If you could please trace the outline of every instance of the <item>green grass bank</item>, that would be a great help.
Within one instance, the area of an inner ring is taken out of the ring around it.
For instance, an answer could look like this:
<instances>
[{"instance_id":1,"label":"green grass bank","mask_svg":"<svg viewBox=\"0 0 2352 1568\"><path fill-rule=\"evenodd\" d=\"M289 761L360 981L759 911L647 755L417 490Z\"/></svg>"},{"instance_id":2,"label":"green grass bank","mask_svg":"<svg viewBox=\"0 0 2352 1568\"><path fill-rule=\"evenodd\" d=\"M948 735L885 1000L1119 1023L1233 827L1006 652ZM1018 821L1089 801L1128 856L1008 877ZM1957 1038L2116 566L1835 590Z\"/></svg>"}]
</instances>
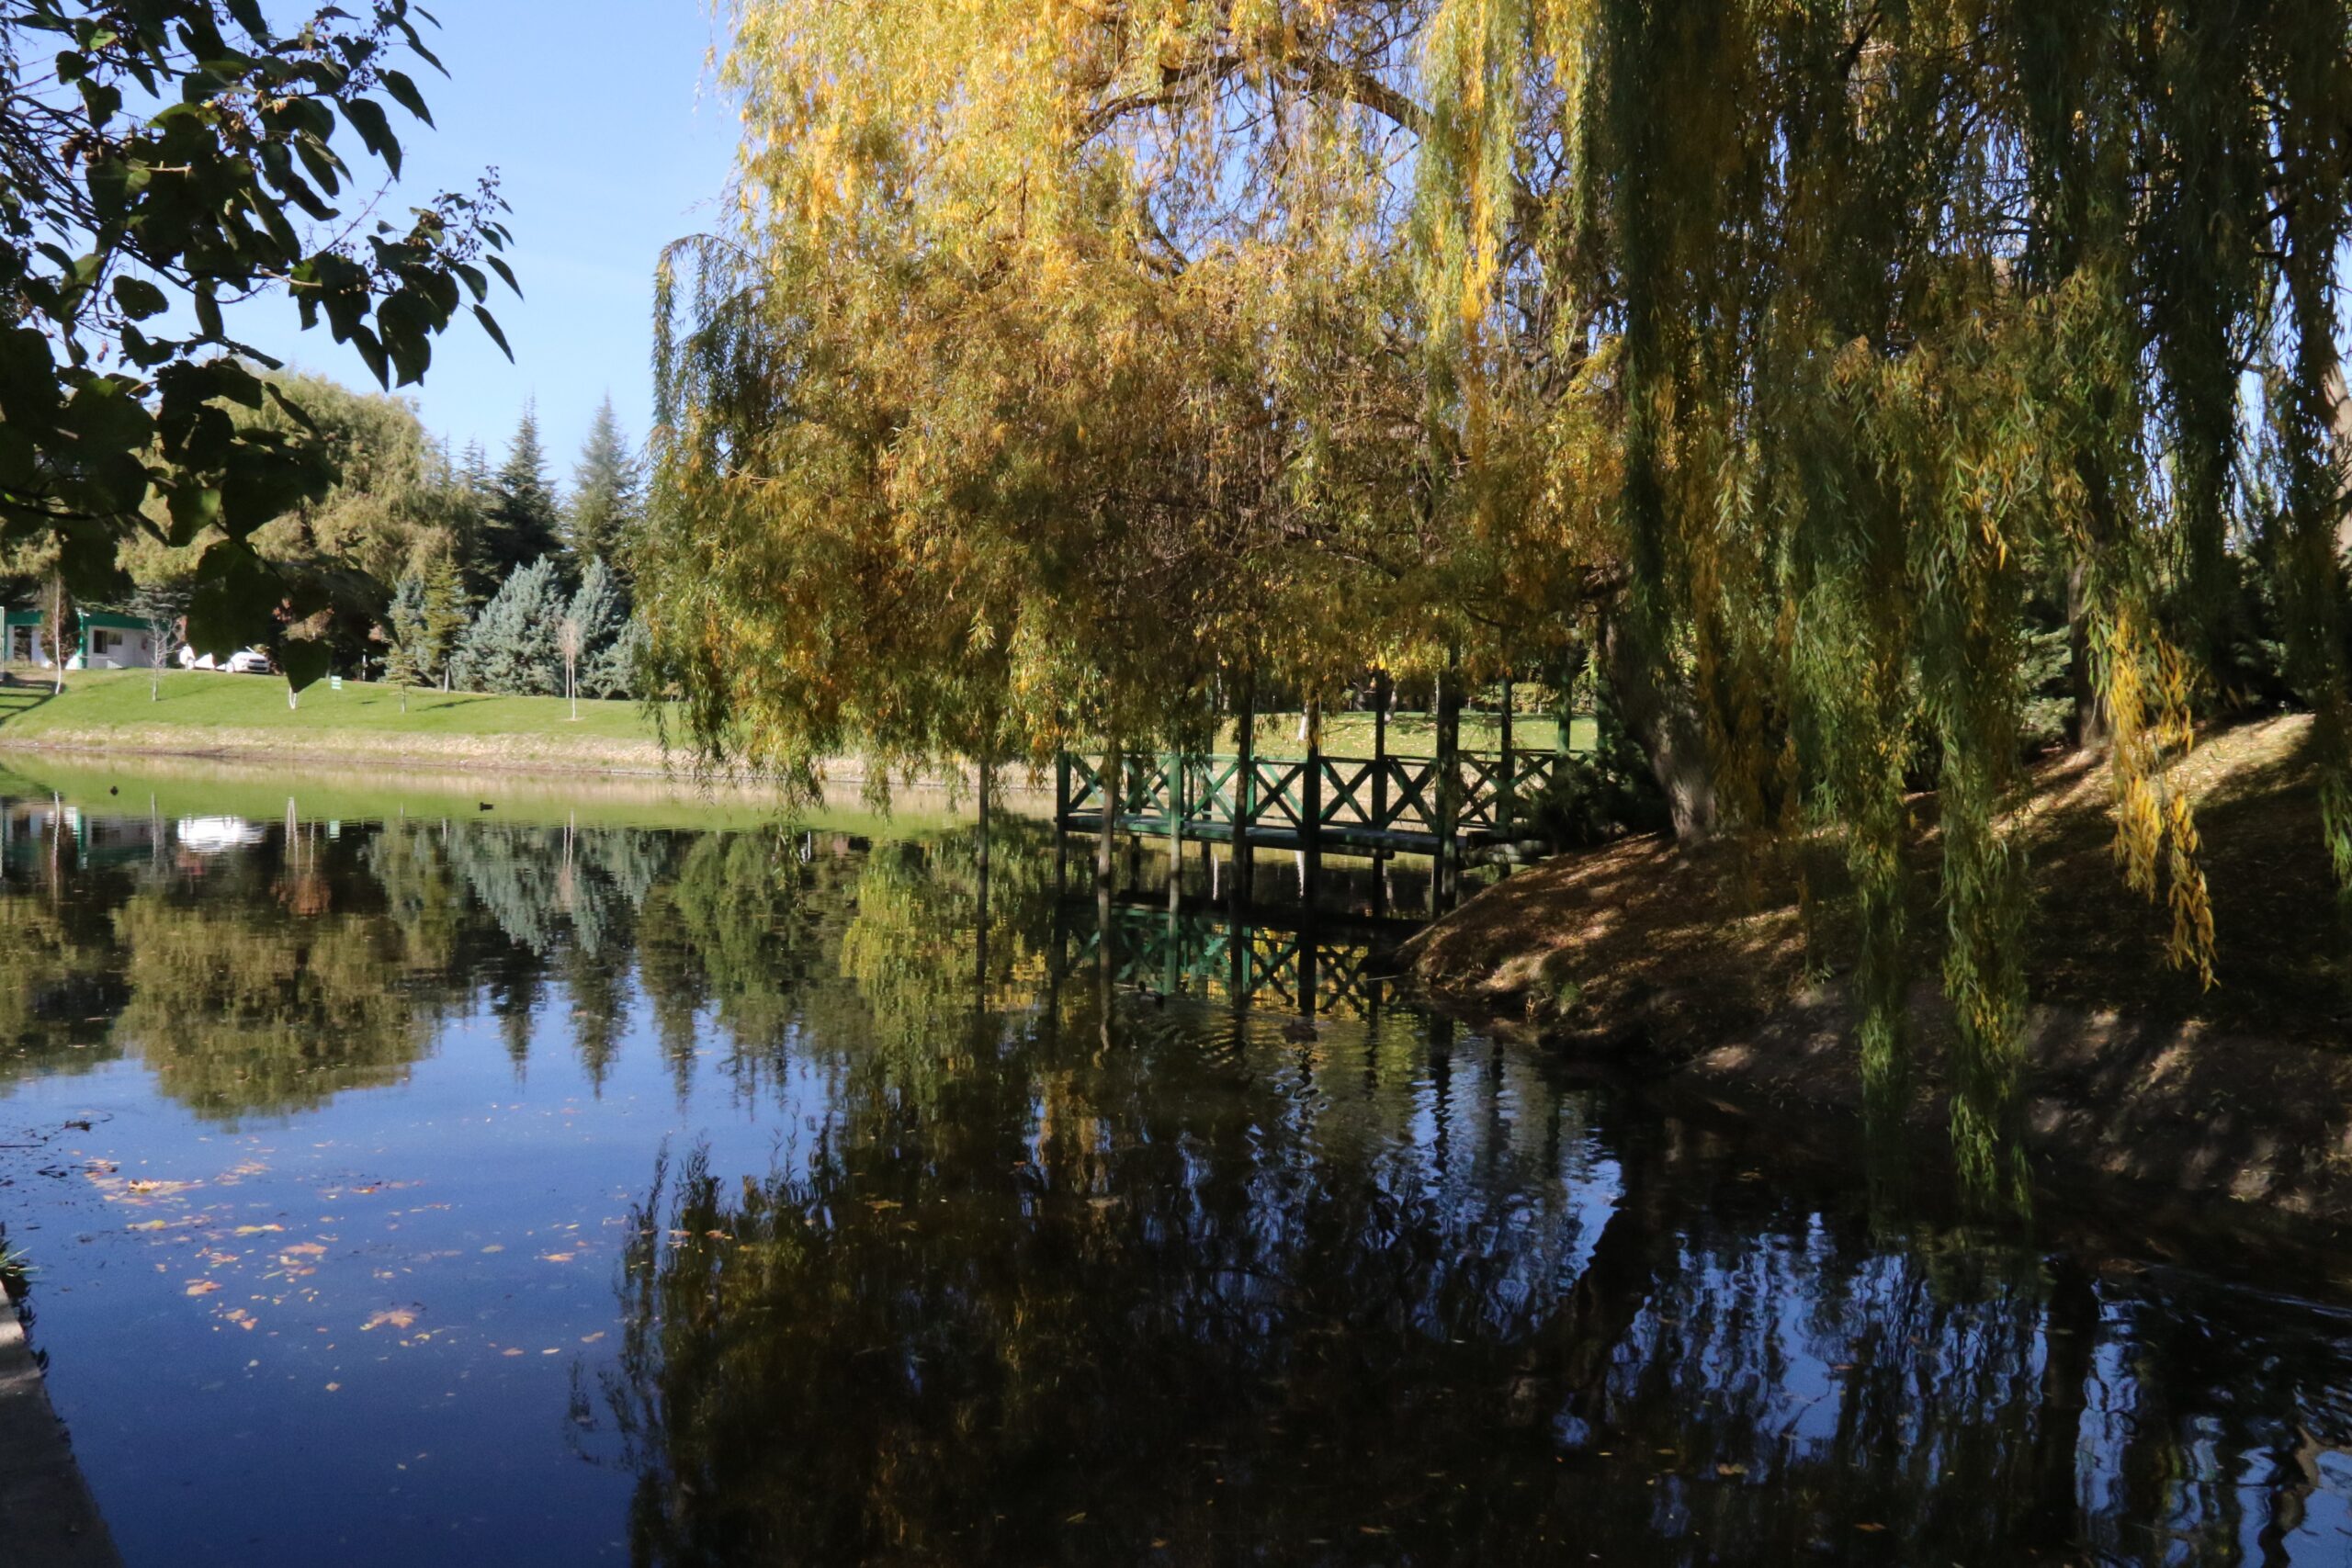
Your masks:
<instances>
[{"instance_id":1,"label":"green grass bank","mask_svg":"<svg viewBox=\"0 0 2352 1568\"><path fill-rule=\"evenodd\" d=\"M638 702L560 699L409 690L371 682L319 683L288 706L285 682L277 677L173 671L155 682L147 671L69 671L63 691L53 693L45 677L22 671L0 690L0 748L303 762L322 766L378 765L387 761L439 768L663 775L679 771L662 749L653 711ZM1372 716L1350 713L1327 716L1323 745L1329 754L1370 756L1373 747ZM1296 714L1269 714L1261 718L1256 746L1262 756L1295 755L1304 746ZM1435 732L1428 715L1398 714L1388 727L1388 748L1397 755L1430 754ZM1558 727L1549 718L1522 715L1513 727L1513 743L1527 752L1556 747ZM1461 743L1469 750L1492 750L1499 745L1499 721L1491 714L1464 713ZM1579 718L1570 739L1576 750L1591 749L1591 721ZM839 782L854 782L854 769L841 769Z\"/></svg>"},{"instance_id":2,"label":"green grass bank","mask_svg":"<svg viewBox=\"0 0 2352 1568\"><path fill-rule=\"evenodd\" d=\"M145 671L69 672L62 693L23 679L0 690L0 747L370 763L394 760L449 766L661 773L666 767L651 714L634 702L582 700L576 709L561 699L409 691L378 683L345 682L339 691L320 682L289 707L287 686L277 677L178 671L164 674L158 686Z\"/></svg>"}]
</instances>

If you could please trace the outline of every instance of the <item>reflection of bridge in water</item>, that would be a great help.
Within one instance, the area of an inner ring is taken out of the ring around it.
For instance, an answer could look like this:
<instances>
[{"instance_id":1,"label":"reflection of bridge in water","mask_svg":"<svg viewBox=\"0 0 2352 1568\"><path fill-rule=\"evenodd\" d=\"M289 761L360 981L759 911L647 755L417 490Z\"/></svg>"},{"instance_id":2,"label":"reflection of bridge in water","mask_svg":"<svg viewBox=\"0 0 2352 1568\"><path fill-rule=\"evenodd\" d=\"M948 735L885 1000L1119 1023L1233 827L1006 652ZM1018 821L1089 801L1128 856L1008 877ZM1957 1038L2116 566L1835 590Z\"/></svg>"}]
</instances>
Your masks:
<instances>
[{"instance_id":1,"label":"reflection of bridge in water","mask_svg":"<svg viewBox=\"0 0 2352 1568\"><path fill-rule=\"evenodd\" d=\"M1302 919L1300 910L1252 910L1241 918L1210 908L1169 908L1132 900L1113 901L1105 926L1099 900L1071 899L1063 903L1055 958L1063 976L1107 970L1113 983L1156 994L1193 998L1304 1014L1373 1019L1394 1001L1397 988L1395 948L1417 928L1412 922Z\"/></svg>"},{"instance_id":2,"label":"reflection of bridge in water","mask_svg":"<svg viewBox=\"0 0 2352 1568\"><path fill-rule=\"evenodd\" d=\"M1289 867L1262 861L1242 878L1228 861L1212 860L1206 845L1171 865L1165 852L1147 853L1131 842L1120 887L1091 897L1072 890L1073 874L1063 872L1051 957L1058 978L1091 974L1135 990L1315 1016L1374 1019L1394 1002L1400 989L1396 948L1424 924L1420 919L1394 918L1388 911L1417 906L1427 877L1399 873L1392 863L1325 863L1312 886L1294 883Z\"/></svg>"}]
</instances>

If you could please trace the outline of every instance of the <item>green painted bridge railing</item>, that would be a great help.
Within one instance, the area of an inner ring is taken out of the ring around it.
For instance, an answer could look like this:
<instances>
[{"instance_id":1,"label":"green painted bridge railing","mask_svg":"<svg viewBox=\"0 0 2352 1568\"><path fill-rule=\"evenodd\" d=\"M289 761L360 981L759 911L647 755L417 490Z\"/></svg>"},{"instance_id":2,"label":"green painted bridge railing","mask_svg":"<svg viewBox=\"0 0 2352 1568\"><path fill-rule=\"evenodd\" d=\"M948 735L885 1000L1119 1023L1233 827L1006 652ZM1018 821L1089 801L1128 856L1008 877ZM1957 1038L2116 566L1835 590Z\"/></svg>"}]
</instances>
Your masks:
<instances>
[{"instance_id":1,"label":"green painted bridge railing","mask_svg":"<svg viewBox=\"0 0 2352 1568\"><path fill-rule=\"evenodd\" d=\"M1560 761L1556 752L1455 752L1450 759L1397 755L1361 758L1311 754L1303 758L1167 754L1122 758L1113 779L1101 755L1065 754L1057 769L1057 823L1081 831L1114 830L1285 848L1341 847L1432 854L1513 840L1526 823L1522 807L1546 789Z\"/></svg>"}]
</instances>

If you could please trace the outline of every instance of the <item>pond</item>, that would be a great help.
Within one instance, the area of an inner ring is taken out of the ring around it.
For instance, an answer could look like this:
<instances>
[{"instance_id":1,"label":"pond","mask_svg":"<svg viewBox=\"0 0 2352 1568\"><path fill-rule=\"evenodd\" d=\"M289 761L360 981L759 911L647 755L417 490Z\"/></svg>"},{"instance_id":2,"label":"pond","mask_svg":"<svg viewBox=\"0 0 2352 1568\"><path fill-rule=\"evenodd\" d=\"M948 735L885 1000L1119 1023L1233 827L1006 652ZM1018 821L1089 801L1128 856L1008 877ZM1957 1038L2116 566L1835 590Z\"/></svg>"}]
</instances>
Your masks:
<instances>
[{"instance_id":1,"label":"pond","mask_svg":"<svg viewBox=\"0 0 2352 1568\"><path fill-rule=\"evenodd\" d=\"M86 774L16 781L0 818L0 1214L33 1271L26 1306L76 1459L130 1564L1554 1563L2314 1562L2352 1561L2352 1314L2319 1280L2198 1268L1953 1218L1729 1122L1697 1122L1546 1055L1416 1010L1382 976L1412 885L1341 868L1314 920L1285 897L1288 861L1261 865L1254 913L1232 909L1230 868L1189 864L1173 915L1157 860L1116 899L1064 896L1052 835L1018 819L977 836L942 813L695 829L675 811L397 795L264 809L272 782Z\"/></svg>"}]
</instances>

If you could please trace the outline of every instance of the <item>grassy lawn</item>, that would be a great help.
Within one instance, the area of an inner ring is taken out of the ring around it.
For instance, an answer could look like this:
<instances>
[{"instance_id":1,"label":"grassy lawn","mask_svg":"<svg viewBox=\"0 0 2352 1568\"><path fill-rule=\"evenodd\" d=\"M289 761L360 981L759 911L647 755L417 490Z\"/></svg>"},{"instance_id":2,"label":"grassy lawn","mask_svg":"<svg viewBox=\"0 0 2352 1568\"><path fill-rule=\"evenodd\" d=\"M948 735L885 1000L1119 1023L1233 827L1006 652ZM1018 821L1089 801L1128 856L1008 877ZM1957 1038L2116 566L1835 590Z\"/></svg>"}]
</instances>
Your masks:
<instances>
[{"instance_id":1,"label":"grassy lawn","mask_svg":"<svg viewBox=\"0 0 2352 1568\"><path fill-rule=\"evenodd\" d=\"M151 700L151 676L144 671L70 671L62 695L39 682L0 687L0 743L107 746L135 750L262 753L288 756L390 755L467 763L576 764L655 770L662 765L653 717L633 701L580 701L576 719L564 699L409 691L404 710L400 690L385 684L346 682L340 691L315 684L289 709L282 678L179 671L163 676L159 700ZM1370 756L1374 722L1368 713L1340 713L1325 717L1324 750L1337 756ZM1426 713L1394 715L1387 728L1391 754L1425 757L1434 752L1434 724ZM1255 741L1262 757L1302 755L1297 714L1261 715ZM1558 726L1551 717L1522 716L1513 722L1514 745L1526 753L1555 750ZM1460 725L1465 750L1492 752L1499 747L1499 724L1492 713L1464 713ZM1579 718L1570 738L1577 750L1593 746L1592 721ZM1229 728L1220 750L1232 750Z\"/></svg>"},{"instance_id":2,"label":"grassy lawn","mask_svg":"<svg viewBox=\"0 0 2352 1568\"><path fill-rule=\"evenodd\" d=\"M535 736L555 739L653 744L653 725L642 706L630 701L580 701L576 721L563 699L410 691L403 713L401 693L390 685L347 682L338 693L322 682L301 694L299 707L289 708L282 678L180 671L163 676L160 701L151 701L151 678L146 671L69 671L65 692L52 699L42 684L0 688L0 740L159 727L250 731L339 732L460 737Z\"/></svg>"}]
</instances>

